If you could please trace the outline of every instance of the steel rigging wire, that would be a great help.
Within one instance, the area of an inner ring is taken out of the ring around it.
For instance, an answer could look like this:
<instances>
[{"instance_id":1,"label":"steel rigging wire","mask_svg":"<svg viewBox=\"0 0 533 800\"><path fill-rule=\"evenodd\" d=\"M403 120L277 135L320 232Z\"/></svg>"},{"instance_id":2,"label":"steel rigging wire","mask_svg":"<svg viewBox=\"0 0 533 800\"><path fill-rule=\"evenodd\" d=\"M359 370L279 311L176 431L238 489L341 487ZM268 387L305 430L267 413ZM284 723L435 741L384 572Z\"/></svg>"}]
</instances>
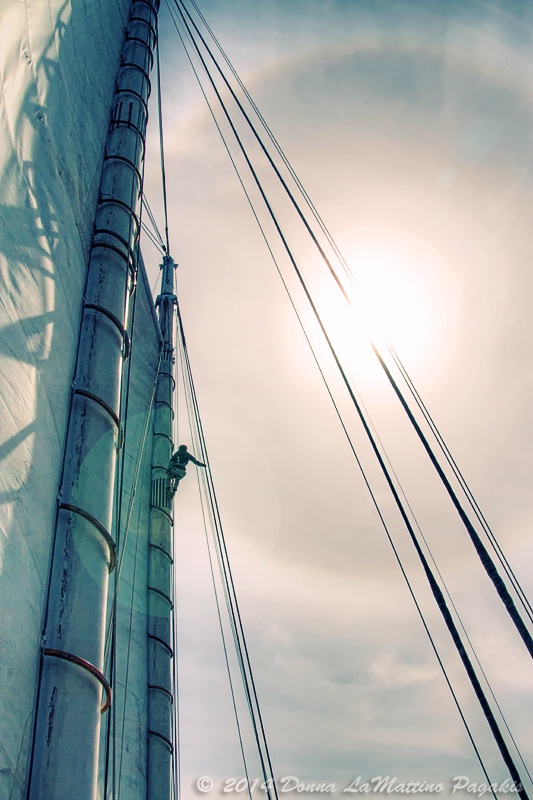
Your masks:
<instances>
[{"instance_id":1,"label":"steel rigging wire","mask_svg":"<svg viewBox=\"0 0 533 800\"><path fill-rule=\"evenodd\" d=\"M398 354L390 344L388 348L396 365L407 384L414 399L429 426L454 474L465 493L476 516L493 546L502 566L508 575L517 593L521 598L522 604L530 620L533 621L533 608L500 546L491 528L467 483L459 467L448 448L439 430L410 377Z\"/></svg>"},{"instance_id":2,"label":"steel rigging wire","mask_svg":"<svg viewBox=\"0 0 533 800\"><path fill-rule=\"evenodd\" d=\"M395 349L388 343L387 348L434 436L440 448L466 496L468 501L491 543L505 572L509 577L529 617L533 622L533 608L515 575L475 498L436 425ZM253 99L230 60L195 0L190 0L192 5L246 98L303 197L312 214L333 250L351 283L356 287L356 281L342 253L299 178Z\"/></svg>"},{"instance_id":3,"label":"steel rigging wire","mask_svg":"<svg viewBox=\"0 0 533 800\"><path fill-rule=\"evenodd\" d=\"M177 315L182 349L193 411L195 425L200 445L200 452L206 463L207 493L214 523L214 537L228 611L244 688L263 774L265 781L263 786L268 798L278 798L273 768L249 653L240 610L225 540L210 464L192 373L182 322L179 304L177 304Z\"/></svg>"},{"instance_id":4,"label":"steel rigging wire","mask_svg":"<svg viewBox=\"0 0 533 800\"><path fill-rule=\"evenodd\" d=\"M251 782L250 778L237 706L235 689L230 666L228 648L222 618L221 604L217 587L213 562L212 548L215 547L215 554L222 579L222 586L227 608L229 608L229 595L227 586L223 579L223 568L219 549L216 545L216 522L213 508L211 504L205 474L197 469L196 476L199 495L211 577L224 656L224 660L229 684L231 699L248 793L251 800ZM178 344L178 360L181 367L182 386L184 391L190 433L194 452L202 454L202 446L195 421L194 405L191 386L192 374L186 370L185 357L183 350L183 340L179 321L176 319L176 340ZM210 525L213 544L211 546L208 531L208 517ZM233 639L236 646L235 632L232 626ZM248 704L250 713L253 713L251 706ZM242 674L242 665L239 661L240 668Z\"/></svg>"},{"instance_id":5,"label":"steel rigging wire","mask_svg":"<svg viewBox=\"0 0 533 800\"><path fill-rule=\"evenodd\" d=\"M173 0L188 32L194 47L221 105L261 193L263 193L256 174L251 166L235 128L196 41L184 16L185 12L210 58L268 161L275 173L333 278L347 303L351 306L351 301L344 287L299 205L284 179L247 113L235 93L228 80L182 0ZM483 544L450 484L446 479L443 483L467 531L485 569L531 656L533 657L533 638L524 623L505 584L501 578L488 552ZM444 474L441 468L437 468L438 462L432 452L429 444L418 425L415 429L441 480ZM405 410L408 408L399 389L393 380L390 371L386 368L385 373ZM380 364L384 369L384 360L373 342L372 346ZM408 414L409 419L413 424L414 416ZM340 263L345 263L343 258Z\"/></svg>"},{"instance_id":6,"label":"steel rigging wire","mask_svg":"<svg viewBox=\"0 0 533 800\"><path fill-rule=\"evenodd\" d=\"M289 293L289 298L300 323L305 337L315 360L318 369L323 380L332 403L358 466L379 518L382 525L409 591L439 665L465 728L481 768L490 786L492 783L485 765L476 744L446 669L439 653L434 639L429 628L423 612L393 540L390 531L380 508L375 494L356 451L351 438L321 367L317 356L306 332L302 321L299 316L293 301ZM213 576L213 584L215 588L215 595L217 608L223 641L227 667L229 671L229 666L227 658L227 653L222 626L220 618L219 604ZM194 440L198 442L198 450L203 453L202 446L192 424L191 429ZM183 376L184 385L189 386L192 380L192 372L187 376ZM211 505L208 505L213 528L216 524L213 518L213 513ZM217 555L220 569L223 569L220 559L219 552L217 548ZM228 602L228 591L224 582L224 592ZM519 754L520 758L526 769L525 764L520 753ZM208 488L204 487L205 494L208 495ZM504 719L505 725L510 734L509 727ZM242 741L239 729L239 739L242 747ZM496 799L495 791L492 788L491 792ZM231 686L231 676L228 670L229 681ZM489 688L493 697L495 696L489 684ZM212 570L211 557L209 552L210 565ZM203 513L203 501L202 499L202 515ZM284 280L280 273L281 280ZM514 738L511 736L515 745ZM252 710L249 704L251 714ZM188 390L190 393L193 389ZM235 702L234 707L236 713Z\"/></svg>"},{"instance_id":7,"label":"steel rigging wire","mask_svg":"<svg viewBox=\"0 0 533 800\"><path fill-rule=\"evenodd\" d=\"M466 670L503 758L515 783L521 786L518 772L470 660L465 650L458 631L447 607L441 590L420 547L415 533L366 420L351 387L348 379L325 329L281 228L238 134L206 65L182 12L181 5L176 1L176 6L216 94L244 157L256 183L306 295L350 395L379 463L414 545L425 572L431 588ZM518 791L524 799L527 795L520 786Z\"/></svg>"},{"instance_id":8,"label":"steel rigging wire","mask_svg":"<svg viewBox=\"0 0 533 800\"><path fill-rule=\"evenodd\" d=\"M458 481L466 496L468 502L486 534L504 570L508 576L530 620L533 621L533 609L528 599L479 506L451 453L447 447L439 430L424 404L412 380L390 342L387 348L393 359L409 390L425 419L454 475ZM357 290L356 281L343 255L299 178L260 111L195 1L190 0L193 6L250 105L299 190L314 218L322 231L350 281Z\"/></svg>"}]
</instances>

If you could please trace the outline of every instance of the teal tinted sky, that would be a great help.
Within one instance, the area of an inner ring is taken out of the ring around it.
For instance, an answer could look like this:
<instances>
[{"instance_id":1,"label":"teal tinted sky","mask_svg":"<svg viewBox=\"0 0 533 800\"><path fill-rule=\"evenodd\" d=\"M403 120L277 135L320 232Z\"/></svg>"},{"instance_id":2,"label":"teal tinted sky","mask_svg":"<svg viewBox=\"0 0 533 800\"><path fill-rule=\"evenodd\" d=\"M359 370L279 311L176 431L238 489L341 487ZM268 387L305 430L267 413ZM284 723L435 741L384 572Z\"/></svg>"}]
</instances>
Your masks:
<instances>
[{"instance_id":1,"label":"teal tinted sky","mask_svg":"<svg viewBox=\"0 0 533 800\"><path fill-rule=\"evenodd\" d=\"M532 121L531 7L525 3L253 2L242 0L201 6L349 262L359 282L391 323L390 335L522 582L531 591L531 297ZM214 475L276 774L346 786L357 776L397 775L401 779L450 781L459 773L481 782L481 772L291 308L167 17L163 10L164 109L172 252L179 264L180 297ZM418 446L394 397L352 333L343 330L329 280L263 165L260 169L287 233L393 463L524 755L531 761L531 668L520 641L511 629L459 523ZM181 630L183 793L192 798L195 777L211 774L217 783L242 773L220 643L194 476L180 487L176 508ZM279 245L274 245L284 274L308 323L360 456L375 489L491 774L498 781L506 775L424 582L423 577L357 421L324 350ZM149 171L147 192L152 207L158 208L157 151ZM182 404L178 422L180 439L190 439ZM251 755L250 776L259 777L258 766Z\"/></svg>"}]
</instances>

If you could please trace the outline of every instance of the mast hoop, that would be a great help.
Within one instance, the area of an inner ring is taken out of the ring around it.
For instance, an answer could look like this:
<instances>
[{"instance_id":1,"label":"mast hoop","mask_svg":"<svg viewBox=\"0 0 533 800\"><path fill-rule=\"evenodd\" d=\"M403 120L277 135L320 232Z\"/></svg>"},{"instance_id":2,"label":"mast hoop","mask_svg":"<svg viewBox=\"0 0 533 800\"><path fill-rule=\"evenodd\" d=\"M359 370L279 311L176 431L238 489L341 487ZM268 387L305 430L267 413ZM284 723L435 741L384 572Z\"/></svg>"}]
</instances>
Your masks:
<instances>
[{"instance_id":1,"label":"mast hoop","mask_svg":"<svg viewBox=\"0 0 533 800\"><path fill-rule=\"evenodd\" d=\"M174 657L174 653L172 648L170 646L165 640L155 634L147 633L147 638L151 639L158 642L166 649L172 659Z\"/></svg>"},{"instance_id":2,"label":"mast hoop","mask_svg":"<svg viewBox=\"0 0 533 800\"><path fill-rule=\"evenodd\" d=\"M162 437L166 439L173 445L173 439L167 434L163 432L154 431L154 436L158 436Z\"/></svg>"},{"instance_id":3,"label":"mast hoop","mask_svg":"<svg viewBox=\"0 0 533 800\"><path fill-rule=\"evenodd\" d=\"M172 754L174 750L172 742L165 736L162 734L158 732L149 729L148 732L148 736L154 736L162 740L166 743L169 748L171 754Z\"/></svg>"},{"instance_id":4,"label":"mast hoop","mask_svg":"<svg viewBox=\"0 0 533 800\"><path fill-rule=\"evenodd\" d=\"M166 378L170 379L172 391L174 391L176 387L176 382L173 376L170 372L166 372L161 368L160 373L159 371L158 379ZM168 363L169 359L163 359L162 359L162 367L165 361L166 360ZM155 402L159 402L158 400Z\"/></svg>"},{"instance_id":5,"label":"mast hoop","mask_svg":"<svg viewBox=\"0 0 533 800\"><path fill-rule=\"evenodd\" d=\"M116 88L115 96L120 100L122 100L121 95L128 94L132 95L140 102L144 109L147 116L148 116L148 106L146 101L142 95L135 89L126 87ZM142 68L135 64L130 62L124 62L121 67L136 68L144 75L146 74ZM123 123L119 119L114 119L112 125L113 129ZM117 108L117 103L115 103L114 108Z\"/></svg>"},{"instance_id":6,"label":"mast hoop","mask_svg":"<svg viewBox=\"0 0 533 800\"><path fill-rule=\"evenodd\" d=\"M155 42L157 42L157 33L155 28L149 20L144 17L138 16L133 16L133 13L128 20L131 22L140 22L144 24L148 28L152 34ZM125 41L129 41L133 39L137 39L139 37L131 36L127 36ZM146 44L146 41L142 41L143 44ZM152 62L153 65L153 59Z\"/></svg>"},{"instance_id":7,"label":"mast hoop","mask_svg":"<svg viewBox=\"0 0 533 800\"><path fill-rule=\"evenodd\" d=\"M175 563L172 557L169 552L159 545L151 543L149 543L149 547L153 548L160 551L161 552L167 557L170 563L171 564Z\"/></svg>"},{"instance_id":8,"label":"mast hoop","mask_svg":"<svg viewBox=\"0 0 533 800\"><path fill-rule=\"evenodd\" d=\"M147 590L155 593L159 595L165 599L169 606L172 611L174 607L174 605L172 599L164 592L163 591L156 588L148 585Z\"/></svg>"},{"instance_id":9,"label":"mast hoop","mask_svg":"<svg viewBox=\"0 0 533 800\"><path fill-rule=\"evenodd\" d=\"M169 408L173 413L174 411L172 404L164 400L158 400L154 402L156 406L165 406Z\"/></svg>"},{"instance_id":10,"label":"mast hoop","mask_svg":"<svg viewBox=\"0 0 533 800\"><path fill-rule=\"evenodd\" d=\"M99 713L104 714L109 708L112 701L112 691L109 683L104 674L93 664L85 659L70 652L52 648L44 648L43 655L53 657L73 663L85 670L98 680L104 690L106 695L106 699Z\"/></svg>"},{"instance_id":11,"label":"mast hoop","mask_svg":"<svg viewBox=\"0 0 533 800\"><path fill-rule=\"evenodd\" d=\"M120 248L107 242L93 242L90 250L101 249L108 249L119 255L126 264L133 282L136 276L134 251L132 249L124 240L124 244L128 247L128 252L127 256ZM121 238L111 230L103 229L98 229L94 231L94 235L100 234L113 236L115 238L121 240Z\"/></svg>"},{"instance_id":12,"label":"mast hoop","mask_svg":"<svg viewBox=\"0 0 533 800\"><path fill-rule=\"evenodd\" d=\"M120 419L116 413L109 404L100 397L84 389L74 388L73 393L87 398L92 400L101 406L113 420L118 430L119 438L118 449L122 448L124 441L123 427Z\"/></svg>"},{"instance_id":13,"label":"mast hoop","mask_svg":"<svg viewBox=\"0 0 533 800\"><path fill-rule=\"evenodd\" d=\"M137 230L136 237L140 226L140 221L138 216L130 204L110 195L106 197L101 194L99 204L100 207L109 203L114 203L126 209L131 216L135 220ZM108 163L112 161L117 161L126 164L133 171L137 178L141 187L142 185L142 178L140 170L136 166L130 159L118 154L110 153L106 151L104 158L104 162ZM130 122L116 122L115 128L122 126L133 128L138 132L138 128ZM145 146L145 140L142 138L143 151Z\"/></svg>"},{"instance_id":14,"label":"mast hoop","mask_svg":"<svg viewBox=\"0 0 533 800\"><path fill-rule=\"evenodd\" d=\"M124 360L127 360L131 352L131 345L130 338L127 331L117 317L107 309L97 304L91 303L85 303L84 310L86 309L95 310L101 313L111 320L122 336L124 345Z\"/></svg>"},{"instance_id":15,"label":"mast hoop","mask_svg":"<svg viewBox=\"0 0 533 800\"><path fill-rule=\"evenodd\" d=\"M146 140L143 131L135 124L129 120L123 120L117 119L112 121L109 132L111 133L120 127L132 129L138 136L142 146L142 157L143 159L146 147ZM105 155L105 161L109 158L120 158L117 156L109 156ZM124 158L122 159L133 166L132 162Z\"/></svg>"},{"instance_id":16,"label":"mast hoop","mask_svg":"<svg viewBox=\"0 0 533 800\"><path fill-rule=\"evenodd\" d=\"M126 263L132 279L135 283L136 275L136 261L135 250L128 240L112 229L106 228L101 228L95 226L93 230L93 238L91 249L106 247L120 255ZM100 208L106 205L114 205L125 210L130 217L130 221L134 221L135 230L133 235L134 247L139 237L140 227L140 219L130 207L125 203L117 198L109 197L104 198L100 197ZM122 244L126 251L127 255L116 246L106 242L101 242L95 241L95 237L99 235L110 236Z\"/></svg>"},{"instance_id":17,"label":"mast hoop","mask_svg":"<svg viewBox=\"0 0 533 800\"><path fill-rule=\"evenodd\" d=\"M174 521L172 516L168 509L160 505L151 504L151 510L159 512L165 516L171 526L173 526Z\"/></svg>"},{"instance_id":18,"label":"mast hoop","mask_svg":"<svg viewBox=\"0 0 533 800\"><path fill-rule=\"evenodd\" d=\"M174 697L172 693L166 688L160 685L152 684L148 683L147 685L149 690L156 690L160 691L164 693L169 697L172 704L174 704Z\"/></svg>"},{"instance_id":19,"label":"mast hoop","mask_svg":"<svg viewBox=\"0 0 533 800\"><path fill-rule=\"evenodd\" d=\"M133 35L134 36L127 36L124 43L137 42L145 48L147 54L150 58L150 65L147 71L146 66L141 66L138 64L129 62L123 59L121 61L120 67L127 66L135 66L145 74L150 84L150 81L148 75L153 68L154 62L154 58L151 52L149 45L147 45L146 41L137 36ZM149 31L154 32L154 28L144 20L140 20L139 18L135 18L135 21L140 21L144 22Z\"/></svg>"},{"instance_id":20,"label":"mast hoop","mask_svg":"<svg viewBox=\"0 0 533 800\"><path fill-rule=\"evenodd\" d=\"M79 506L65 502L59 502L59 509L73 512L83 517L95 527L107 543L110 553L109 572L111 573L114 569L116 561L116 547L113 538L103 524L92 514Z\"/></svg>"}]
</instances>

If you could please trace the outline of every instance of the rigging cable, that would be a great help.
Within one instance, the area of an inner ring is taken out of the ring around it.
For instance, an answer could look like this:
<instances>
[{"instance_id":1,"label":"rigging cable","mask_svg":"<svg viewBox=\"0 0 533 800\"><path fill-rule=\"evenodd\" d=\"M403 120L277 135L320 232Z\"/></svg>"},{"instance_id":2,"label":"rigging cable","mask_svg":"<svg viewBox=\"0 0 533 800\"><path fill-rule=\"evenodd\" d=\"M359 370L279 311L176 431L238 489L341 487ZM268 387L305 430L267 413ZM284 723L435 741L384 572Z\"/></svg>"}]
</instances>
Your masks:
<instances>
[{"instance_id":1,"label":"rigging cable","mask_svg":"<svg viewBox=\"0 0 533 800\"><path fill-rule=\"evenodd\" d=\"M474 690L504 761L517 788L517 792L523 800L527 800L528 796L523 788L518 771L506 744L471 661L464 647L459 633L448 608L445 599L421 548L411 523L378 447L332 343L326 331L317 309L312 299L304 279L254 168L238 134L204 60L192 35L177 0L175 0L178 10L195 48L198 56L207 74L243 155L256 183L262 197L304 291L354 405L399 511L403 519L422 565L433 594L466 670Z\"/></svg>"},{"instance_id":2,"label":"rigging cable","mask_svg":"<svg viewBox=\"0 0 533 800\"><path fill-rule=\"evenodd\" d=\"M467 531L485 569L492 581L499 595L524 642L531 656L533 657L533 638L530 634L511 597L503 580L499 574L494 563L483 544L469 517L466 513L457 495L443 470L419 424L416 420L405 398L393 376L374 343L370 343L390 383L405 411L432 463L448 493Z\"/></svg>"},{"instance_id":3,"label":"rigging cable","mask_svg":"<svg viewBox=\"0 0 533 800\"><path fill-rule=\"evenodd\" d=\"M398 368L427 423L436 439L446 459L463 490L477 518L484 530L498 556L499 560L514 586L515 590L520 597L523 606L530 620L533 621L533 609L513 570L501 548L489 524L475 498L457 463L453 457L429 411L417 390L398 354L390 344L388 348Z\"/></svg>"},{"instance_id":4,"label":"rigging cable","mask_svg":"<svg viewBox=\"0 0 533 800\"><path fill-rule=\"evenodd\" d=\"M220 554L223 583L227 589L228 609L241 670L244 687L251 715L251 719L265 781L264 788L268 797L271 798L271 791L277 800L277 792L270 754L250 659L248 648L228 554L217 500L207 450L192 373L181 317L181 312L177 303L177 313L181 334L182 346L191 394L195 421L200 441L202 455L205 459L206 466L208 494L216 522L215 527L217 548Z\"/></svg>"},{"instance_id":5,"label":"rigging cable","mask_svg":"<svg viewBox=\"0 0 533 800\"><path fill-rule=\"evenodd\" d=\"M157 82L158 94L158 112L159 130L160 150L161 172L165 225L166 254L170 254L168 218L168 210L166 184L166 176L164 156L163 118L162 110L161 76L160 63L159 40L159 30L157 30L156 43Z\"/></svg>"},{"instance_id":6,"label":"rigging cable","mask_svg":"<svg viewBox=\"0 0 533 800\"><path fill-rule=\"evenodd\" d=\"M372 347L396 394L421 440L465 527L485 569L532 658L533 656L533 638L524 623L504 582L498 572L495 565L452 488L415 419L404 400L400 390L395 383L376 345L371 341ZM238 98L182 0L173 0L192 41L193 45L216 94L265 202L266 198L229 114L184 16L184 10L202 43L266 157L288 196L303 224L320 254L347 303L351 306L351 301L332 265L295 198Z\"/></svg>"},{"instance_id":7,"label":"rigging cable","mask_svg":"<svg viewBox=\"0 0 533 800\"><path fill-rule=\"evenodd\" d=\"M388 349L393 359L431 430L463 490L478 520L482 525L506 573L509 577L529 617L533 622L533 609L475 498L415 386L394 348L389 344ZM291 164L262 114L226 53L195 0L190 1L201 20L253 110L298 188L312 214L333 250L345 272L355 287L356 281L341 251ZM228 148L221 133L228 154Z\"/></svg>"},{"instance_id":8,"label":"rigging cable","mask_svg":"<svg viewBox=\"0 0 533 800\"><path fill-rule=\"evenodd\" d=\"M157 238L151 232L144 222L142 222L141 227L152 243L160 253L160 254L165 255L165 249L164 244L161 244Z\"/></svg>"},{"instance_id":9,"label":"rigging cable","mask_svg":"<svg viewBox=\"0 0 533 800\"><path fill-rule=\"evenodd\" d=\"M191 59L186 46L171 9L172 8L168 8L192 69L197 79L216 126L225 145L229 157L239 178L242 187L255 216L255 211L249 197L223 135L202 85L197 72ZM239 662L250 714L253 718L254 711L250 693L246 685L247 680L244 666L244 662L241 655ZM245 774L248 781L248 774L240 733L238 717L236 715L236 720L243 759ZM232 619L232 630L235 646L238 652L240 646L234 621ZM225 597L231 621L230 600L227 588L227 582L223 581ZM213 517L213 511L211 505L208 505L212 529L214 531L216 523ZM216 548L217 558L222 575L224 568L221 559L219 548ZM266 238L260 222L256 214L256 219L265 239L266 245L270 248L268 241ZM227 651L224 636L223 629L221 628L224 649L227 665ZM228 672L232 695L234 697L232 684L231 673ZM215 590L215 595L218 613L220 614L218 597ZM255 730L256 743L260 749L257 730ZM204 476L204 489L207 495L209 491L205 482ZM265 784L268 784L269 780L264 772ZM237 714L234 699L233 698L235 714ZM202 501L202 514L204 514L204 507ZM184 386L188 385L184 377ZM211 555L209 550L210 565L211 563ZM256 727L253 719L251 724ZM271 250L271 256L275 259ZM273 779L270 779L270 783L273 783ZM250 790L250 783L248 782L248 787ZM219 615L219 620L221 625L221 620ZM179 335L178 331L178 339L180 342ZM213 531L213 538L215 534ZM189 409L188 401L187 405Z\"/></svg>"},{"instance_id":10,"label":"rigging cable","mask_svg":"<svg viewBox=\"0 0 533 800\"><path fill-rule=\"evenodd\" d=\"M205 476L202 472L202 483L200 473L196 470L196 476L201 506L202 517L209 562L211 578L214 593L217 615L230 691L237 732L249 797L252 800L251 791L251 783L244 748L242 733L237 708L235 690L229 662L229 658L223 624L218 591L216 584L212 556L207 527L206 508L209 515L212 537L215 542L215 524L212 507L207 503L208 493ZM180 357L181 371L190 430L193 441L194 452L202 452L201 445L194 423L192 405L191 391L185 370L185 357ZM177 331L177 339L180 345L181 341L178 323L176 323ZM226 599L228 594L225 590ZM218 549L216 552L218 560ZM202 484L204 490L202 494Z\"/></svg>"},{"instance_id":11,"label":"rigging cable","mask_svg":"<svg viewBox=\"0 0 533 800\"><path fill-rule=\"evenodd\" d=\"M155 237L158 243L157 246L165 253L165 243L160 232L156 221L155 216L152 211L149 204L145 193L143 193L141 199L142 204L142 208L147 211L148 216L154 231ZM148 229L144 226L142 226L144 231L148 233Z\"/></svg>"},{"instance_id":12,"label":"rigging cable","mask_svg":"<svg viewBox=\"0 0 533 800\"><path fill-rule=\"evenodd\" d=\"M335 400L331 389L328 383L317 356L289 290L262 228L259 219L248 195L247 196L253 212L264 238L289 299L316 364L344 433L362 476L366 487L370 496L395 557L425 631L428 637L429 641L453 699L483 773L484 774L489 786L491 786L491 781L486 768L460 704L444 664L439 653L433 637L430 631L423 612L397 550L388 527L378 503L376 496L371 486L362 464L357 454L353 442L343 419L339 408ZM500 712L502 714L491 687L480 664L481 669ZM503 718L506 726L516 747L516 744L505 719ZM527 768L521 754L519 753L522 762L527 772ZM496 797L493 787L491 791L494 798ZM417 522L416 524L423 538L423 535ZM464 631L464 626L459 617L459 620ZM474 652L476 659L479 665L479 660ZM445 587L448 596L450 596L448 591ZM237 176L241 179L237 170ZM202 504L202 514L203 512L203 502ZM217 610L218 608L218 598L217 600ZM471 642L468 640L472 648ZM231 676L229 676L231 683Z\"/></svg>"}]
</instances>

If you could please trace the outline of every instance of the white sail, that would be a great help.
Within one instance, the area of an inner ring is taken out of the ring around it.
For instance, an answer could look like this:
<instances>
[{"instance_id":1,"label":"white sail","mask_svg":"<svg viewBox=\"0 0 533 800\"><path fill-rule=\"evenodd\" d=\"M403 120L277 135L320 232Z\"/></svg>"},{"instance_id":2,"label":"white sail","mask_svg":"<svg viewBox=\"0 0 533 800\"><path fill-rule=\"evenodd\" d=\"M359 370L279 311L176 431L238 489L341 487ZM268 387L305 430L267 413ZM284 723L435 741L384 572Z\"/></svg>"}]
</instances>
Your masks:
<instances>
[{"instance_id":1,"label":"white sail","mask_svg":"<svg viewBox=\"0 0 533 800\"><path fill-rule=\"evenodd\" d=\"M129 2L45 2L13 2L5 3L0 16L0 74L2 97L0 104L0 392L0 571L2 671L0 761L0 796L16 800L25 796L34 718L35 696L57 495L87 260L112 95ZM141 267L135 316L144 342L131 358L130 423L127 427L122 525L125 521L153 384L159 346L158 329L145 273ZM138 715L145 713L145 670L146 538L143 551L124 554L121 592L128 596L135 568L133 639L131 652L141 672L130 671L127 713L139 730ZM146 496L151 445L141 463L127 544L135 546L138 526L146 537ZM135 766L124 764L122 779L130 797L143 796L143 788L136 795L132 786L144 778L132 775L144 758L132 747L127 750ZM122 631L129 630L129 613L124 612L121 593L119 600L117 648L123 652ZM125 674L118 673L117 706L125 704L119 685Z\"/></svg>"},{"instance_id":2,"label":"white sail","mask_svg":"<svg viewBox=\"0 0 533 800\"><path fill-rule=\"evenodd\" d=\"M125 426L125 454L122 480L123 488L120 512L120 533L117 570L118 580L116 650L117 673L113 688L113 701L115 705L116 729L111 731L110 750L112 754L114 736L117 754L115 777L117 796L141 800L146 797L147 723L147 648L146 643L148 560L148 530L150 510L151 466L155 381L160 355L159 329L145 271L141 266L137 288L134 317L134 344L131 355L131 370L128 397L128 415ZM104 781L106 760L106 745L102 741L100 780ZM108 768L109 786L112 780L112 758L110 754ZM113 592L111 588L109 614L110 618Z\"/></svg>"}]
</instances>

